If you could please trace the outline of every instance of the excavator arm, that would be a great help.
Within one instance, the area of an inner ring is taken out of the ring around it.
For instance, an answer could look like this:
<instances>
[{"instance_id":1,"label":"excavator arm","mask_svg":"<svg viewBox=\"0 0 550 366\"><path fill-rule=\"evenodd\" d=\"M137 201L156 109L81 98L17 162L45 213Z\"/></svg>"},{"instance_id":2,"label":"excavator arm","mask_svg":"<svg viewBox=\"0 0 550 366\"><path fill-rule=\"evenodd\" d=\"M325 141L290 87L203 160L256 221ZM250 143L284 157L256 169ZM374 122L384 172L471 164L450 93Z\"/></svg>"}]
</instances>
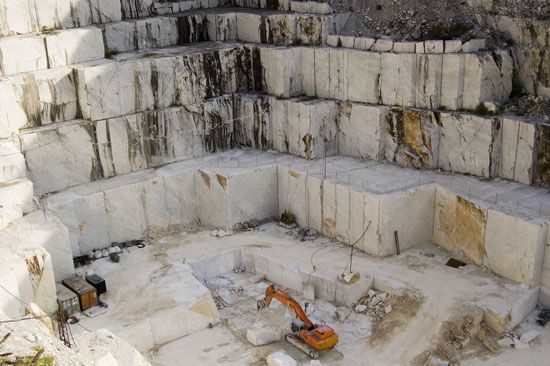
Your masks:
<instances>
[{"instance_id":1,"label":"excavator arm","mask_svg":"<svg viewBox=\"0 0 550 366\"><path fill-rule=\"evenodd\" d=\"M310 320L298 302L292 298L289 294L271 284L266 290L266 294L263 300L258 301L258 308L268 308L273 298L277 300L294 311L295 316L303 322L306 329L310 330L314 328L314 324Z\"/></svg>"}]
</instances>

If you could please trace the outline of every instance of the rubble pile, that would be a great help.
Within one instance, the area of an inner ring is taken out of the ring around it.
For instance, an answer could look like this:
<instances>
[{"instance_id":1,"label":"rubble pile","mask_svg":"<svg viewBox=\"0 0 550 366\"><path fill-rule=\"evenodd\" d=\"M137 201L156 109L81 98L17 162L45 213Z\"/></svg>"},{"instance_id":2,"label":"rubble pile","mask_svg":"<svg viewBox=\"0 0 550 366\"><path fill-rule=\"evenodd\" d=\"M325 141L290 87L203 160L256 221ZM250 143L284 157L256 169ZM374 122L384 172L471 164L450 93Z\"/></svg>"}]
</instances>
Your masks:
<instances>
[{"instance_id":1,"label":"rubble pile","mask_svg":"<svg viewBox=\"0 0 550 366\"><path fill-rule=\"evenodd\" d=\"M387 293L383 292L379 292L372 289L368 291L367 295L359 300L354 307L354 311L358 313L363 313L370 316L377 318L381 318L393 311L392 305L390 303L391 296Z\"/></svg>"}]
</instances>

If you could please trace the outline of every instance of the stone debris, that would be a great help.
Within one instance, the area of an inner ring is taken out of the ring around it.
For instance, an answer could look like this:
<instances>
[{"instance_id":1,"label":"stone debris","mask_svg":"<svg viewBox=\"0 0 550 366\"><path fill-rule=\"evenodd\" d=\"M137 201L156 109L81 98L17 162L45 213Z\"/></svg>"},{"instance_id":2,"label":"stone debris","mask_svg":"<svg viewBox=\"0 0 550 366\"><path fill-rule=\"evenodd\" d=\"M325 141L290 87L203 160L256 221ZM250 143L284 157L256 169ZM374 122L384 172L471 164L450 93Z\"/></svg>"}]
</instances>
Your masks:
<instances>
[{"instance_id":1,"label":"stone debris","mask_svg":"<svg viewBox=\"0 0 550 366\"><path fill-rule=\"evenodd\" d=\"M529 343L535 339L540 335L540 331L536 330L529 330L521 335L520 340L524 343Z\"/></svg>"},{"instance_id":2,"label":"stone debris","mask_svg":"<svg viewBox=\"0 0 550 366\"><path fill-rule=\"evenodd\" d=\"M367 305L361 304L357 305L354 309L355 311L360 313L365 311L367 309Z\"/></svg>"},{"instance_id":3,"label":"stone debris","mask_svg":"<svg viewBox=\"0 0 550 366\"><path fill-rule=\"evenodd\" d=\"M256 284L265 280L266 278L265 274L259 273L257 273L253 275L248 279L249 283L254 284Z\"/></svg>"},{"instance_id":4,"label":"stone debris","mask_svg":"<svg viewBox=\"0 0 550 366\"><path fill-rule=\"evenodd\" d=\"M514 347L515 349L526 350L530 349L530 345L527 343L525 343L518 339L514 339Z\"/></svg>"},{"instance_id":5,"label":"stone debris","mask_svg":"<svg viewBox=\"0 0 550 366\"><path fill-rule=\"evenodd\" d=\"M388 293L380 292L370 289L365 296L358 301L354 308L355 312L361 313L378 318L381 318L393 311L393 307L390 303L391 297Z\"/></svg>"},{"instance_id":6,"label":"stone debris","mask_svg":"<svg viewBox=\"0 0 550 366\"><path fill-rule=\"evenodd\" d=\"M225 230L221 229L219 230L215 230L211 231L211 236L222 238L228 236L232 236L233 234L233 230Z\"/></svg>"},{"instance_id":7,"label":"stone debris","mask_svg":"<svg viewBox=\"0 0 550 366\"><path fill-rule=\"evenodd\" d=\"M297 364L296 360L294 360L289 354L284 351L279 351L269 354L266 359L267 363L268 366L296 366Z\"/></svg>"},{"instance_id":8,"label":"stone debris","mask_svg":"<svg viewBox=\"0 0 550 366\"><path fill-rule=\"evenodd\" d=\"M509 348L513 346L514 345L514 341L513 339L509 337L504 337L506 338L499 339L497 342L498 345L503 348Z\"/></svg>"}]
</instances>

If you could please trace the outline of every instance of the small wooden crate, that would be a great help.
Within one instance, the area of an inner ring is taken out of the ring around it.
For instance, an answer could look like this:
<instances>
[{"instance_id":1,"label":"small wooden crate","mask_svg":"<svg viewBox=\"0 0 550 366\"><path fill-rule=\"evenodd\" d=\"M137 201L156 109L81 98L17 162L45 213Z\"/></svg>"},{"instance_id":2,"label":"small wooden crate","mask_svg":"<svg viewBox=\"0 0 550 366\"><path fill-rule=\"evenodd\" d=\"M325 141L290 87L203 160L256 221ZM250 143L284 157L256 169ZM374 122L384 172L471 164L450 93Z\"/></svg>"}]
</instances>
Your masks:
<instances>
[{"instance_id":1,"label":"small wooden crate","mask_svg":"<svg viewBox=\"0 0 550 366\"><path fill-rule=\"evenodd\" d=\"M81 311L84 311L94 306L98 306L98 298L96 289L84 280L84 279L74 276L69 278L62 281L65 286L78 295L80 304Z\"/></svg>"}]
</instances>

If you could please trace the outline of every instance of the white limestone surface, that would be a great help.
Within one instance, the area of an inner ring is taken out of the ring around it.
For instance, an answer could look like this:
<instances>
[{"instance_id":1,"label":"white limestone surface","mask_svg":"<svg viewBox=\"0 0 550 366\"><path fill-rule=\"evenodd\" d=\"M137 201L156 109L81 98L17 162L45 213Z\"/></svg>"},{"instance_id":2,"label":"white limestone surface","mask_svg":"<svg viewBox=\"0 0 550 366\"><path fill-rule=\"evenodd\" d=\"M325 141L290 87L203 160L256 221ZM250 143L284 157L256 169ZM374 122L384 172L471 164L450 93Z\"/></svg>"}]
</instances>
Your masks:
<instances>
[{"instance_id":1,"label":"white limestone surface","mask_svg":"<svg viewBox=\"0 0 550 366\"><path fill-rule=\"evenodd\" d=\"M460 115L445 113L441 113L441 129L439 151L439 165L443 170L453 172L470 174L482 177L494 177L498 166L498 155L500 152L500 126L495 119L480 117L473 115Z\"/></svg>"},{"instance_id":2,"label":"white limestone surface","mask_svg":"<svg viewBox=\"0 0 550 366\"><path fill-rule=\"evenodd\" d=\"M0 183L0 230L6 227L10 224L33 210L33 186L32 182L25 178L18 178L18 179L7 181Z\"/></svg>"},{"instance_id":3,"label":"white limestone surface","mask_svg":"<svg viewBox=\"0 0 550 366\"><path fill-rule=\"evenodd\" d=\"M386 107L350 103L343 105L341 114L338 125L338 149L340 154L351 156L362 159L366 158L374 160L377 160L383 157L383 143L384 127L388 110Z\"/></svg>"},{"instance_id":4,"label":"white limestone surface","mask_svg":"<svg viewBox=\"0 0 550 366\"><path fill-rule=\"evenodd\" d=\"M44 44L44 36L28 35L30 36L21 36L0 38L0 75L10 75L32 71L44 69L48 68L48 60L46 56L46 50Z\"/></svg>"},{"instance_id":5,"label":"white limestone surface","mask_svg":"<svg viewBox=\"0 0 550 366\"><path fill-rule=\"evenodd\" d=\"M219 315L210 291L194 277L191 269L180 260L167 266L168 258L152 246L148 246L143 249L133 248L121 256L121 261L115 264L105 258L94 262L90 268L105 279L109 287L109 291L102 299L108 303L119 305L109 307L109 311L94 318L81 319L84 326L95 329L104 327L142 352L146 352L157 346L185 336L215 324L219 321ZM142 251L149 254L144 257ZM142 294L148 294L145 299Z\"/></svg>"},{"instance_id":6,"label":"white limestone surface","mask_svg":"<svg viewBox=\"0 0 550 366\"><path fill-rule=\"evenodd\" d=\"M531 184L533 180L536 127L532 124L510 118L502 118L502 138L499 176L503 178L513 180L525 184Z\"/></svg>"},{"instance_id":7,"label":"white limestone surface","mask_svg":"<svg viewBox=\"0 0 550 366\"><path fill-rule=\"evenodd\" d=\"M532 286L537 286L540 282L548 229L547 223L541 220L536 220L514 216L498 211L489 209L487 215L487 220L485 234L485 245L487 256L487 265L493 271L517 282Z\"/></svg>"},{"instance_id":8,"label":"white limestone surface","mask_svg":"<svg viewBox=\"0 0 550 366\"><path fill-rule=\"evenodd\" d=\"M72 69L68 67L60 67L60 68L37 71L9 77L0 78L0 93L3 108L0 109L0 137L7 137L21 129L40 126L55 122L71 120L76 118L78 108L77 103L76 89L73 76Z\"/></svg>"},{"instance_id":9,"label":"white limestone surface","mask_svg":"<svg viewBox=\"0 0 550 366\"><path fill-rule=\"evenodd\" d=\"M75 342L79 343L78 353L87 359L96 362L107 357L113 359L117 366L151 366L144 356L133 347L122 339L106 329L99 329L93 332L86 332L78 334L75 338Z\"/></svg>"},{"instance_id":10,"label":"white limestone surface","mask_svg":"<svg viewBox=\"0 0 550 366\"><path fill-rule=\"evenodd\" d=\"M272 194L277 190L277 173L275 167L262 167L255 169L226 169L220 168L200 169L196 174L196 188L198 204L198 215L200 222L208 227L215 227L232 228L234 224L247 222L254 219L259 220L278 217L278 211L276 195Z\"/></svg>"},{"instance_id":11,"label":"white limestone surface","mask_svg":"<svg viewBox=\"0 0 550 366\"><path fill-rule=\"evenodd\" d=\"M57 249L64 245L63 240L56 242L59 238L63 239L63 231L58 235L58 223L51 225L35 215L28 215L12 223L9 227L0 231L0 252L4 253L0 257L3 262L2 267L7 268L12 272L11 281L15 281L15 285L7 283L9 288L17 288L20 299L27 304L34 302L48 314L57 311L57 294L55 284L55 277L52 262L52 255L47 251L46 247ZM51 250L55 253L60 275L68 271L69 263L72 267L72 256L67 259L66 252ZM19 312L18 316L24 315L20 302L17 308L13 308L13 303L3 304L7 313L12 314ZM1 280L6 281L5 275ZM36 230L34 224L37 224Z\"/></svg>"},{"instance_id":12,"label":"white limestone surface","mask_svg":"<svg viewBox=\"0 0 550 366\"><path fill-rule=\"evenodd\" d=\"M21 135L22 151L26 159L28 172L31 179L35 184L35 194L41 194L88 182L92 179L96 179L102 177L100 162L93 144L94 140L94 134L93 124L86 121L77 120L69 123L51 125L33 130L29 130Z\"/></svg>"},{"instance_id":13,"label":"white limestone surface","mask_svg":"<svg viewBox=\"0 0 550 366\"><path fill-rule=\"evenodd\" d=\"M54 34L45 37L45 41L48 57L48 67L52 68L105 58L104 44L103 41L103 35L101 29L94 27L87 27L60 31Z\"/></svg>"},{"instance_id":14,"label":"white limestone surface","mask_svg":"<svg viewBox=\"0 0 550 366\"><path fill-rule=\"evenodd\" d=\"M25 177L26 173L25 159L14 142L7 140L0 142L0 182L3 182L16 179Z\"/></svg>"}]
</instances>

